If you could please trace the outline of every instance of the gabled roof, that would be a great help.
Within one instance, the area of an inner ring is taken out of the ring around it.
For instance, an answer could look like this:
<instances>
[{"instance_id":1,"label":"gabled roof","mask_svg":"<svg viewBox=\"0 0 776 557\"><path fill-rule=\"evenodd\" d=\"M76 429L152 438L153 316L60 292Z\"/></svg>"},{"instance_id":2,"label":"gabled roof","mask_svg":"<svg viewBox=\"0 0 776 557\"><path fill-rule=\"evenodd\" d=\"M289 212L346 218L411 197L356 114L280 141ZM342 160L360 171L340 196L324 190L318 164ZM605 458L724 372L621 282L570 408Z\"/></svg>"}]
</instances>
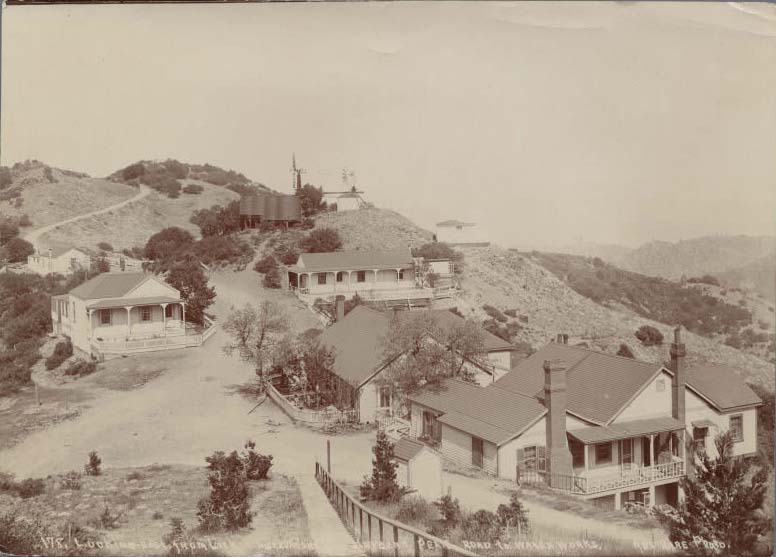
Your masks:
<instances>
[{"instance_id":1,"label":"gabled roof","mask_svg":"<svg viewBox=\"0 0 776 557\"><path fill-rule=\"evenodd\" d=\"M138 286L152 275L141 272L110 272L100 274L78 286L68 293L72 295L84 300L104 298L119 298L127 294Z\"/></svg>"},{"instance_id":2,"label":"gabled roof","mask_svg":"<svg viewBox=\"0 0 776 557\"><path fill-rule=\"evenodd\" d=\"M409 397L412 402L425 406L443 414L438 420L447 425L498 445L502 444L519 435L547 413L546 408L536 399L502 389L494 385L483 388L473 384L454 379L445 381L440 391L429 391Z\"/></svg>"},{"instance_id":3,"label":"gabled roof","mask_svg":"<svg viewBox=\"0 0 776 557\"><path fill-rule=\"evenodd\" d=\"M592 426L567 431L572 436L586 444L596 443L641 436L661 432L683 430L685 426L678 420L669 416L662 416L653 418L632 420L618 423L607 426Z\"/></svg>"},{"instance_id":4,"label":"gabled roof","mask_svg":"<svg viewBox=\"0 0 776 557\"><path fill-rule=\"evenodd\" d=\"M408 438L402 438L394 444L393 448L395 459L408 462L424 449L424 444L418 441Z\"/></svg>"},{"instance_id":5,"label":"gabled roof","mask_svg":"<svg viewBox=\"0 0 776 557\"><path fill-rule=\"evenodd\" d=\"M356 250L320 253L301 253L295 267L307 272L326 271L386 269L394 269L412 267L414 263L409 247L387 250Z\"/></svg>"},{"instance_id":6,"label":"gabled roof","mask_svg":"<svg viewBox=\"0 0 776 557\"><path fill-rule=\"evenodd\" d=\"M88 257L90 255L82 249L78 248L70 247L55 247L53 248L46 248L42 249L34 254L35 255L48 256L50 251L52 257L56 258L66 254L71 251L75 251L80 253Z\"/></svg>"},{"instance_id":7,"label":"gabled roof","mask_svg":"<svg viewBox=\"0 0 776 557\"><path fill-rule=\"evenodd\" d=\"M392 319L391 315L360 305L351 310L343 319L331 325L321 334L320 341L334 350L335 356L334 373L351 384L358 386L368 379L386 363L383 350L382 339L388 330ZM447 328L464 319L447 310L425 310L441 328ZM509 344L485 330L484 341L486 351L497 351L512 348ZM397 319L407 318L409 312L398 312Z\"/></svg>"},{"instance_id":8,"label":"gabled roof","mask_svg":"<svg viewBox=\"0 0 776 557\"><path fill-rule=\"evenodd\" d=\"M585 420L602 425L614 419L620 412L663 367L659 365L563 344L551 343L522 361L506 375L495 382L496 387L543 399L544 372L543 365L545 360L563 360L567 366L567 411Z\"/></svg>"},{"instance_id":9,"label":"gabled roof","mask_svg":"<svg viewBox=\"0 0 776 557\"><path fill-rule=\"evenodd\" d=\"M743 407L761 405L762 401L759 397L742 379L732 367L723 365L705 365L686 370L686 384L708 401L719 411L725 411Z\"/></svg>"},{"instance_id":10,"label":"gabled roof","mask_svg":"<svg viewBox=\"0 0 776 557\"><path fill-rule=\"evenodd\" d=\"M183 300L170 296L153 296L155 297L124 298L102 299L86 305L87 309L103 309L120 307L135 306L154 305L166 303L179 303Z\"/></svg>"}]
</instances>

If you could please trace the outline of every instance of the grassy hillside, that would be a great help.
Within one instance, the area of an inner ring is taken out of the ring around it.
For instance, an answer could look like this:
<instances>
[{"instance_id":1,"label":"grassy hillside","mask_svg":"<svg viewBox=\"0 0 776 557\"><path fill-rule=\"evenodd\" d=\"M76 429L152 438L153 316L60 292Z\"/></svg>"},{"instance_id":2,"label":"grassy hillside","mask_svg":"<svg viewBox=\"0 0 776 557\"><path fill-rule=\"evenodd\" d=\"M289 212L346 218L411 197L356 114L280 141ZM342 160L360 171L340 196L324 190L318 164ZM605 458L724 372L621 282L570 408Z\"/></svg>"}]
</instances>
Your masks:
<instances>
[{"instance_id":1,"label":"grassy hillside","mask_svg":"<svg viewBox=\"0 0 776 557\"><path fill-rule=\"evenodd\" d=\"M532 257L496 246L485 248L460 248L465 256L461 283L462 289L457 298L445 304L457 308L462 314L482 321L492 318L493 308L510 314L502 317L513 332L511 341L529 344L536 348L550 341L559 333L567 333L577 342L583 342L592 348L615 354L622 343L628 344L637 359L659 363L668 360L668 345L644 347L635 337L635 332L641 325L653 325L669 339L673 326L639 315L620 303L608 307L578 293ZM374 249L383 246L418 245L430 240L431 234L395 212L378 209L365 210L322 215L316 222L318 226L332 226L339 229L347 249ZM762 359L701 335L686 333L685 338L688 348L688 362L692 365L702 363L724 363L737 368L746 379L765 385L773 383L773 366Z\"/></svg>"},{"instance_id":2,"label":"grassy hillside","mask_svg":"<svg viewBox=\"0 0 776 557\"><path fill-rule=\"evenodd\" d=\"M737 268L726 271L717 275L725 284L732 285L741 288L754 291L761 294L772 302L776 301L776 253L771 253L770 255L757 259Z\"/></svg>"},{"instance_id":3,"label":"grassy hillside","mask_svg":"<svg viewBox=\"0 0 776 557\"><path fill-rule=\"evenodd\" d=\"M36 161L17 164L7 170L8 180L4 187L0 187L0 214L15 216L26 214L30 217L34 228L46 225L116 204L137 194L137 188L126 185L54 168Z\"/></svg>"}]
</instances>

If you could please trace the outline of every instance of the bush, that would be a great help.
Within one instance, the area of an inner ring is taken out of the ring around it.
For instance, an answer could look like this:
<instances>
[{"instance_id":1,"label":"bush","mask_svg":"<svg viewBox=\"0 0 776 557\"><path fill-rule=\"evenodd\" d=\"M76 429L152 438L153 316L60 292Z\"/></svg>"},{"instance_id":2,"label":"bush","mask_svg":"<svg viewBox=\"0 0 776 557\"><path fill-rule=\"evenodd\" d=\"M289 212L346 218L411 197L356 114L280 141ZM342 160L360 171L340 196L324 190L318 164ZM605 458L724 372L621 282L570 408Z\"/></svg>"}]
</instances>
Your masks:
<instances>
[{"instance_id":1,"label":"bush","mask_svg":"<svg viewBox=\"0 0 776 557\"><path fill-rule=\"evenodd\" d=\"M112 529L117 529L119 526L119 521L121 517L121 513L113 513L107 504L106 504L101 514L95 519L91 521L91 525L96 528L105 530Z\"/></svg>"},{"instance_id":2,"label":"bush","mask_svg":"<svg viewBox=\"0 0 776 557\"><path fill-rule=\"evenodd\" d=\"M616 354L619 356L621 356L633 359L635 357L632 351L628 346L627 344L623 343L621 343L618 351Z\"/></svg>"},{"instance_id":3,"label":"bush","mask_svg":"<svg viewBox=\"0 0 776 557\"><path fill-rule=\"evenodd\" d=\"M263 287L266 288L277 289L281 288L281 277L278 268L274 267L269 270L264 276L262 283Z\"/></svg>"},{"instance_id":4,"label":"bush","mask_svg":"<svg viewBox=\"0 0 776 557\"><path fill-rule=\"evenodd\" d=\"M162 513L159 511L155 511L151 516L152 520L159 520L163 518L163 513Z\"/></svg>"},{"instance_id":5,"label":"bush","mask_svg":"<svg viewBox=\"0 0 776 557\"><path fill-rule=\"evenodd\" d=\"M75 471L71 471L62 476L60 483L60 488L66 490L81 490L81 474Z\"/></svg>"},{"instance_id":6,"label":"bush","mask_svg":"<svg viewBox=\"0 0 776 557\"><path fill-rule=\"evenodd\" d=\"M508 316L513 318L517 318L518 314L516 309L508 309L503 312L503 313Z\"/></svg>"},{"instance_id":7,"label":"bush","mask_svg":"<svg viewBox=\"0 0 776 557\"><path fill-rule=\"evenodd\" d=\"M248 480L259 480L266 479L268 472L272 465L273 456L269 455L264 455L254 452L255 444L251 439L245 443L245 451L243 455L246 476Z\"/></svg>"},{"instance_id":8,"label":"bush","mask_svg":"<svg viewBox=\"0 0 776 557\"><path fill-rule=\"evenodd\" d=\"M191 251L194 243L194 238L189 232L179 227L168 227L150 237L145 246L144 253L146 258L154 260L174 259L178 258L185 253Z\"/></svg>"},{"instance_id":9,"label":"bush","mask_svg":"<svg viewBox=\"0 0 776 557\"><path fill-rule=\"evenodd\" d=\"M689 283L699 283L711 285L716 286L720 286L720 282L718 278L711 275L706 274L701 277L692 277L686 280Z\"/></svg>"},{"instance_id":10,"label":"bush","mask_svg":"<svg viewBox=\"0 0 776 557\"><path fill-rule=\"evenodd\" d=\"M201 194L204 190L203 186L195 184L189 184L182 188L183 193L196 195L197 194Z\"/></svg>"},{"instance_id":11,"label":"bush","mask_svg":"<svg viewBox=\"0 0 776 557\"><path fill-rule=\"evenodd\" d=\"M309 230L314 228L315 226L315 222L313 219L309 218L303 218L301 224L301 228L304 230Z\"/></svg>"},{"instance_id":12,"label":"bush","mask_svg":"<svg viewBox=\"0 0 776 557\"><path fill-rule=\"evenodd\" d=\"M636 338L641 341L644 346L662 345L663 340L663 335L659 330L652 326L648 325L643 325L635 333Z\"/></svg>"},{"instance_id":13,"label":"bush","mask_svg":"<svg viewBox=\"0 0 776 557\"><path fill-rule=\"evenodd\" d=\"M262 274L266 273L272 269L277 269L277 263L274 257L268 255L257 261L254 267L254 271Z\"/></svg>"},{"instance_id":14,"label":"bush","mask_svg":"<svg viewBox=\"0 0 776 557\"><path fill-rule=\"evenodd\" d=\"M276 247L274 251L274 257L278 260L285 265L292 265L296 263L298 259L299 254L297 250L290 246L283 244Z\"/></svg>"},{"instance_id":15,"label":"bush","mask_svg":"<svg viewBox=\"0 0 776 557\"><path fill-rule=\"evenodd\" d=\"M489 304L482 305L484 311L492 318L501 323L506 323L509 319L499 309Z\"/></svg>"},{"instance_id":16,"label":"bush","mask_svg":"<svg viewBox=\"0 0 776 557\"><path fill-rule=\"evenodd\" d=\"M529 527L528 510L524 508L518 499L517 493L513 492L510 497L510 502L508 505L500 504L497 509L496 513L499 523L502 527L517 527L521 533L525 533Z\"/></svg>"},{"instance_id":17,"label":"bush","mask_svg":"<svg viewBox=\"0 0 776 557\"><path fill-rule=\"evenodd\" d=\"M138 481L144 479L144 475L140 472L138 471L134 471L129 473L126 477L127 482L128 481Z\"/></svg>"},{"instance_id":18,"label":"bush","mask_svg":"<svg viewBox=\"0 0 776 557\"><path fill-rule=\"evenodd\" d=\"M225 236L207 236L194 244L194 253L200 261L208 265L217 264L235 264L252 258L254 254L253 250L247 243L236 237L224 235Z\"/></svg>"},{"instance_id":19,"label":"bush","mask_svg":"<svg viewBox=\"0 0 776 557\"><path fill-rule=\"evenodd\" d=\"M396 480L396 471L397 465L394 459L393 444L383 430L378 430L376 442L372 449L374 456L372 461L373 469L371 477L365 477L360 489L361 496L368 499L385 502L398 500L407 492L406 488L399 486Z\"/></svg>"},{"instance_id":20,"label":"bush","mask_svg":"<svg viewBox=\"0 0 776 557\"><path fill-rule=\"evenodd\" d=\"M460 522L462 515L458 500L451 497L451 495L447 494L434 503L442 517L442 524L446 529L455 528Z\"/></svg>"},{"instance_id":21,"label":"bush","mask_svg":"<svg viewBox=\"0 0 776 557\"><path fill-rule=\"evenodd\" d=\"M396 516L396 520L409 524L421 524L430 525L434 519L437 513L434 505L429 503L420 497L410 496L400 501Z\"/></svg>"},{"instance_id":22,"label":"bush","mask_svg":"<svg viewBox=\"0 0 776 557\"><path fill-rule=\"evenodd\" d=\"M317 188L309 184L305 184L303 187L297 190L296 194L300 199L300 205L303 218L304 217L310 217L322 211L326 208L326 204L323 200L323 192L321 187Z\"/></svg>"},{"instance_id":23,"label":"bush","mask_svg":"<svg viewBox=\"0 0 776 557\"><path fill-rule=\"evenodd\" d=\"M69 341L62 341L57 343L53 352L46 360L45 366L47 370L52 370L58 367L66 360L73 355L73 350L71 342Z\"/></svg>"},{"instance_id":24,"label":"bush","mask_svg":"<svg viewBox=\"0 0 776 557\"><path fill-rule=\"evenodd\" d=\"M333 252L342 247L342 240L337 230L330 228L319 228L311 231L300 243L303 250L308 253L314 253Z\"/></svg>"},{"instance_id":25,"label":"bush","mask_svg":"<svg viewBox=\"0 0 776 557\"><path fill-rule=\"evenodd\" d=\"M45 481L39 478L35 479L31 478L27 478L17 483L15 490L18 495L22 498L31 498L42 494L45 490Z\"/></svg>"},{"instance_id":26,"label":"bush","mask_svg":"<svg viewBox=\"0 0 776 557\"><path fill-rule=\"evenodd\" d=\"M28 256L34 254L35 251L33 246L30 242L18 237L13 237L2 247L6 258L10 263L21 262L26 262Z\"/></svg>"},{"instance_id":27,"label":"bush","mask_svg":"<svg viewBox=\"0 0 776 557\"><path fill-rule=\"evenodd\" d=\"M235 450L228 456L221 450L206 458L209 470L208 480L211 490L210 495L199 500L197 514L202 532L213 532L223 530L233 531L246 526L252 521L252 516L249 510L249 492L246 482L245 463Z\"/></svg>"},{"instance_id":28,"label":"bush","mask_svg":"<svg viewBox=\"0 0 776 557\"><path fill-rule=\"evenodd\" d=\"M488 510L480 509L473 514L466 517L462 523L463 539L474 541L491 541L500 537L500 527L499 520L496 514Z\"/></svg>"},{"instance_id":29,"label":"bush","mask_svg":"<svg viewBox=\"0 0 776 557\"><path fill-rule=\"evenodd\" d=\"M86 475L91 476L97 476L101 475L101 464L102 462L96 451L89 452L89 458L87 462L84 467Z\"/></svg>"},{"instance_id":30,"label":"bush","mask_svg":"<svg viewBox=\"0 0 776 557\"><path fill-rule=\"evenodd\" d=\"M90 361L86 361L82 359L78 359L73 362L65 369L64 374L67 376L76 376L81 377L93 373L97 368L96 362Z\"/></svg>"},{"instance_id":31,"label":"bush","mask_svg":"<svg viewBox=\"0 0 776 557\"><path fill-rule=\"evenodd\" d=\"M97 246L99 249L107 252L111 252L115 250L114 249L113 247L110 243L102 241L104 242L98 242Z\"/></svg>"}]
</instances>

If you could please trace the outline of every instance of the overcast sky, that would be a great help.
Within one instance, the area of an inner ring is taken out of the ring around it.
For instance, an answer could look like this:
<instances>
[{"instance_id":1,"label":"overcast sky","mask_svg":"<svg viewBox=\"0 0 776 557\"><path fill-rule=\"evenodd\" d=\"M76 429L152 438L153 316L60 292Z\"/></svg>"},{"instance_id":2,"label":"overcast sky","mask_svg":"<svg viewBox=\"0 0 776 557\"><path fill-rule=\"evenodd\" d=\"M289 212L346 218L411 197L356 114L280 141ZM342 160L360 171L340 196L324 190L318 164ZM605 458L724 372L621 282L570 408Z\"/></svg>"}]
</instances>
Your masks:
<instances>
[{"instance_id":1,"label":"overcast sky","mask_svg":"<svg viewBox=\"0 0 776 557\"><path fill-rule=\"evenodd\" d=\"M58 166L102 176L139 159L170 158L230 167L279 190L289 192L291 153L308 172L304 178L329 189L340 189L342 167L352 168L369 201L401 212L425 227L449 218L476 221L503 245L549 247L584 241L632 245L655 239L673 240L717 233L774 234L776 211L776 6L702 3L432 4L416 3L196 5L15 6L4 9L2 44L2 164L33 158Z\"/></svg>"}]
</instances>

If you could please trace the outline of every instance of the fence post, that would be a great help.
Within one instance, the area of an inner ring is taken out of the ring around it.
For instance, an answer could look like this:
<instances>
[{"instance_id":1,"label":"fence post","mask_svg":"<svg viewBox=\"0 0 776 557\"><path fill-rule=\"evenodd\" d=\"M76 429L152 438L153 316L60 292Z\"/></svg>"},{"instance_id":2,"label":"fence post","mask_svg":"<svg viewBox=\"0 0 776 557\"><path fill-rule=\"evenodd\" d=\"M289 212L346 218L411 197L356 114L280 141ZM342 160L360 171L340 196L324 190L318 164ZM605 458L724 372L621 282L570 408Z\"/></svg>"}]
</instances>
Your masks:
<instances>
[{"instance_id":1,"label":"fence post","mask_svg":"<svg viewBox=\"0 0 776 557\"><path fill-rule=\"evenodd\" d=\"M327 439L327 472L331 474L331 446L330 439Z\"/></svg>"},{"instance_id":2,"label":"fence post","mask_svg":"<svg viewBox=\"0 0 776 557\"><path fill-rule=\"evenodd\" d=\"M383 522L380 518L378 521L379 526L379 530L380 542L382 542L384 541L383 532Z\"/></svg>"},{"instance_id":3,"label":"fence post","mask_svg":"<svg viewBox=\"0 0 776 557\"><path fill-rule=\"evenodd\" d=\"M420 556L420 552L419 537L417 534L413 534L414 555L414 557L418 557Z\"/></svg>"},{"instance_id":4,"label":"fence post","mask_svg":"<svg viewBox=\"0 0 776 557\"><path fill-rule=\"evenodd\" d=\"M359 540L362 544L363 542L363 511L359 506Z\"/></svg>"},{"instance_id":5,"label":"fence post","mask_svg":"<svg viewBox=\"0 0 776 557\"><path fill-rule=\"evenodd\" d=\"M393 527L393 534L395 547L394 548L394 555L395 557L399 557L399 551L398 538L399 540L398 528L395 524Z\"/></svg>"},{"instance_id":6,"label":"fence post","mask_svg":"<svg viewBox=\"0 0 776 557\"><path fill-rule=\"evenodd\" d=\"M368 513L367 517L368 521L368 539L371 546L372 536L372 515Z\"/></svg>"}]
</instances>

